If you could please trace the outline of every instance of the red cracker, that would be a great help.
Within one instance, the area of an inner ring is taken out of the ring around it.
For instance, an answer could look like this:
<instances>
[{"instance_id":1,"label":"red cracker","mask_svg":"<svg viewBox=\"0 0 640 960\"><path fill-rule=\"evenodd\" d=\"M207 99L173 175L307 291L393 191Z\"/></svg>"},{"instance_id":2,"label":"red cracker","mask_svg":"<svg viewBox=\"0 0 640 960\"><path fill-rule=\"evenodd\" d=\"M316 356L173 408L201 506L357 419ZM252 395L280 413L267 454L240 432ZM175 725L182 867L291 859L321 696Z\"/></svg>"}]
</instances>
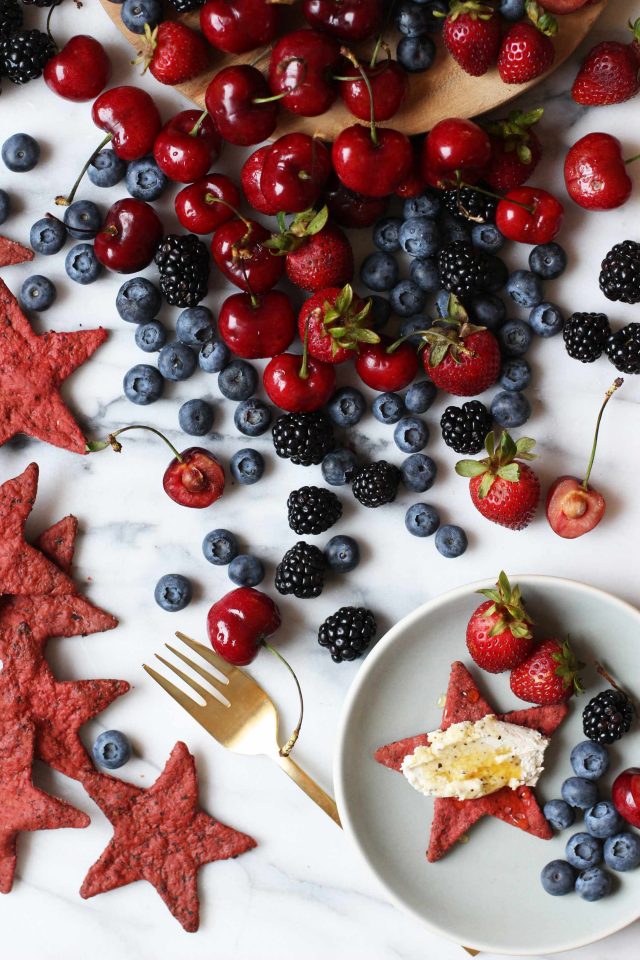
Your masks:
<instances>
[{"instance_id":1,"label":"red cracker","mask_svg":"<svg viewBox=\"0 0 640 960\"><path fill-rule=\"evenodd\" d=\"M34 254L32 250L3 236L0 236L0 268L25 262L31 262L34 258Z\"/></svg>"}]
</instances>

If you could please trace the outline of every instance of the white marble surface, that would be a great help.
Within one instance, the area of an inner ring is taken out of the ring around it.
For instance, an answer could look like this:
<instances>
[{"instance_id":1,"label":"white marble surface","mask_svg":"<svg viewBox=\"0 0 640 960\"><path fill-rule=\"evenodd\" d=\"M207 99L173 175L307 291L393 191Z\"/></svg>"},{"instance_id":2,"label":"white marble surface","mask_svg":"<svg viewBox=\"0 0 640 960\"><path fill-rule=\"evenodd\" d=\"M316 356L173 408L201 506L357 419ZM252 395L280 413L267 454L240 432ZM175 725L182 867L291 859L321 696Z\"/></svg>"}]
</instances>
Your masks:
<instances>
[{"instance_id":1,"label":"white marble surface","mask_svg":"<svg viewBox=\"0 0 640 960\"><path fill-rule=\"evenodd\" d=\"M465 957L459 945L443 942L389 905L342 835L269 761L227 755L147 678L141 667L178 627L202 637L207 606L230 586L224 569L209 566L200 552L201 537L215 526L229 526L267 562L269 580L279 557L295 538L285 521L285 496L294 486L320 480L319 468L304 471L275 459L267 436L254 443L267 454L268 471L261 485L229 489L223 500L206 512L186 511L165 498L159 482L167 459L164 447L142 435L131 435L120 458L109 451L84 459L32 441L12 442L0 451L0 478L16 475L33 458L41 467L40 493L28 527L34 533L70 511L82 521L74 574L90 598L119 616L121 626L110 634L50 642L50 658L59 677L123 677L134 689L85 730L87 744L100 729L116 726L131 734L138 756L121 774L145 786L153 781L177 738L186 739L198 758L203 806L258 839L259 849L238 859L201 870L202 927L196 936L185 935L148 884L140 883L84 903L77 894L83 876L109 839L111 827L77 784L40 769L37 781L90 813L90 829L22 835L15 891L0 901L1 949L6 960L111 960L118 958L185 960L261 958L415 960L428 956L449 960ZM317 601L281 600L285 624L277 640L298 671L306 693L307 713L296 759L330 789L332 753L341 704L358 665L334 665L314 640L321 619L346 602L370 604L384 629L426 599L457 584L507 571L565 575L604 587L633 602L639 600L633 537L640 526L638 420L639 383L630 378L608 409L594 480L606 493L610 512L600 528L582 541L562 542L551 533L542 513L524 534L491 527L474 511L464 482L452 472L456 456L439 441L438 419L446 401L441 397L426 416L434 435L428 450L439 463L440 479L426 496L448 521L463 524L469 535L469 552L455 562L439 557L432 542L413 539L403 530L403 511L420 496L403 493L394 505L371 514L344 495L344 517L335 531L357 535L364 555L360 568L341 583L334 580ZM145 359L133 344L133 329L119 320L113 305L120 278L106 276L89 288L76 287L64 276L63 255L2 271L14 291L28 274L43 271L58 283L59 299L47 315L34 321L35 329L69 330L101 323L111 330L110 342L66 384L65 395L91 437L138 419L163 427L178 444L187 444L177 429L178 403L195 396L212 396L217 411L212 448L224 458L247 442L233 430L233 404L221 400L214 378L198 372L189 382L171 386L162 402L137 410L122 397L121 380L126 368ZM42 162L28 177L0 170L0 184L14 196L18 210L2 231L25 240L30 224L52 207L53 195L67 188L97 140L88 105L71 105L54 97L41 82L16 89L5 83L0 103L0 142L18 129L35 134L43 146ZM558 339L534 345L533 415L526 431L539 440L539 472L546 483L561 472L580 473L587 459L596 408L615 371L604 359L590 368L568 360ZM615 241L637 237L638 195L620 212L588 215L569 204L562 239L571 257L570 270L549 292L567 311L607 309L616 327L637 318L637 309L607 304L596 287L599 260ZM638 153L638 102L585 113L567 98L578 56L528 99L547 106L541 130L548 153L534 180L562 193L559 162L564 148L589 130L605 130L620 136L627 154ZM57 36L86 31L102 39L113 58L115 82L134 80L129 52L96 3L66 3L57 17ZM168 571L183 571L196 583L196 600L179 616L164 614L153 602L154 581ZM636 957L640 928L637 924L608 941L566 955L577 960ZM279 698L288 726L295 709L285 673L265 654L255 663L254 674ZM359 449L401 462L390 432L368 415L354 438ZM610 5L589 41L611 34L622 36L625 21L638 12L632 0L618 0ZM165 116L181 106L179 97L148 79L137 79L156 95ZM81 194L106 205L121 196L122 186L103 192L87 184ZM237 173L241 154L229 148L220 167ZM525 248L511 251L512 263L525 266ZM215 278L212 307L224 291ZM176 312L165 309L161 318L172 325Z\"/></svg>"}]
</instances>

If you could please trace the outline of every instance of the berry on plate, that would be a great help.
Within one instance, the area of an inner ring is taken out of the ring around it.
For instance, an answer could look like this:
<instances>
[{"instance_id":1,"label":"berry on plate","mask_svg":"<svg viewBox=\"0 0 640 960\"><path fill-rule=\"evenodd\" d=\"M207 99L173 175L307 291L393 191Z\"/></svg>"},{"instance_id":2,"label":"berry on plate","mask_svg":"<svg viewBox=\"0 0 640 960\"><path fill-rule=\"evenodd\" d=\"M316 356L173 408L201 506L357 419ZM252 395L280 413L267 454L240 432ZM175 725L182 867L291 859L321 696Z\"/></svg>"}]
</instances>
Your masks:
<instances>
[{"instance_id":1,"label":"berry on plate","mask_svg":"<svg viewBox=\"0 0 640 960\"><path fill-rule=\"evenodd\" d=\"M525 660L533 647L532 620L524 606L519 586L511 587L507 575L502 571L495 588L485 589L478 591L487 599L475 610L468 623L466 633L467 647L472 658L482 669L492 673L498 673L513 669Z\"/></svg>"},{"instance_id":2,"label":"berry on plate","mask_svg":"<svg viewBox=\"0 0 640 960\"><path fill-rule=\"evenodd\" d=\"M564 703L575 694L584 691L577 673L581 667L572 650L568 639L563 641L553 638L549 638L536 645L530 655L511 672L510 685L514 694L527 702L544 705ZM585 808L592 805L597 799L597 791L595 795L589 794L589 802L584 803ZM581 806L566 795L563 789L563 799L575 806ZM570 778L576 780L582 778Z\"/></svg>"},{"instance_id":3,"label":"berry on plate","mask_svg":"<svg viewBox=\"0 0 640 960\"><path fill-rule=\"evenodd\" d=\"M124 734L116 730L108 730L100 734L96 739L92 748L92 755L97 764L109 770L117 769L127 763L131 756L132 750L130 742Z\"/></svg>"},{"instance_id":4,"label":"berry on plate","mask_svg":"<svg viewBox=\"0 0 640 960\"><path fill-rule=\"evenodd\" d=\"M584 734L595 744L611 744L622 738L630 729L635 717L635 710L630 698L620 689L608 689L598 694L589 701L583 711L582 717Z\"/></svg>"}]
</instances>

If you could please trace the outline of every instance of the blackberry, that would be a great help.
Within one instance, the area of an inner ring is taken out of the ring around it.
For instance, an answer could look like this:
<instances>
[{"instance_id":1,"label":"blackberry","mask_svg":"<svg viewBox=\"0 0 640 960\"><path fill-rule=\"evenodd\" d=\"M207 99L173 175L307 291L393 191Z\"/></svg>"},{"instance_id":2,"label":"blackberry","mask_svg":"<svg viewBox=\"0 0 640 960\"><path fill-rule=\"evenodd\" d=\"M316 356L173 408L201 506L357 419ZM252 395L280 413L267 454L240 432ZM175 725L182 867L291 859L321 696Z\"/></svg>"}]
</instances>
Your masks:
<instances>
[{"instance_id":1,"label":"blackberry","mask_svg":"<svg viewBox=\"0 0 640 960\"><path fill-rule=\"evenodd\" d=\"M448 291L462 298L484 291L489 280L488 275L488 261L486 255L476 249L469 243L461 241L453 241L442 248L438 256L438 266L443 287Z\"/></svg>"},{"instance_id":2,"label":"blackberry","mask_svg":"<svg viewBox=\"0 0 640 960\"><path fill-rule=\"evenodd\" d=\"M377 631L377 626L374 616L371 611L363 607L344 606L322 623L318 631L318 643L328 649L334 662L352 661L361 657L369 646Z\"/></svg>"},{"instance_id":3,"label":"blackberry","mask_svg":"<svg viewBox=\"0 0 640 960\"><path fill-rule=\"evenodd\" d=\"M209 254L206 246L197 236L190 234L182 235L168 234L161 243L154 258L160 274L160 287L167 302L172 305L185 308L196 306L207 295L209 274Z\"/></svg>"},{"instance_id":4,"label":"blackberry","mask_svg":"<svg viewBox=\"0 0 640 960\"><path fill-rule=\"evenodd\" d=\"M601 356L611 332L608 319L605 314L593 312L577 312L572 314L566 322L563 331L563 337L568 355L584 363L592 363Z\"/></svg>"},{"instance_id":5,"label":"blackberry","mask_svg":"<svg viewBox=\"0 0 640 960\"><path fill-rule=\"evenodd\" d=\"M584 735L590 740L603 744L611 744L620 739L630 729L634 716L634 708L628 697L621 690L609 689L592 698L584 709L582 714Z\"/></svg>"},{"instance_id":6,"label":"blackberry","mask_svg":"<svg viewBox=\"0 0 640 960\"><path fill-rule=\"evenodd\" d=\"M400 473L396 467L383 460L362 467L356 474L352 482L352 490L355 497L364 507L375 508L394 501L396 497L400 478Z\"/></svg>"},{"instance_id":7,"label":"blackberry","mask_svg":"<svg viewBox=\"0 0 640 960\"><path fill-rule=\"evenodd\" d=\"M640 323L635 322L629 324L608 337L605 346L606 354L618 371L628 374L640 374Z\"/></svg>"},{"instance_id":8,"label":"blackberry","mask_svg":"<svg viewBox=\"0 0 640 960\"><path fill-rule=\"evenodd\" d=\"M446 209L458 220L480 222L485 223L494 221L497 205L497 198L489 197L468 186L462 188L445 190L442 195L443 203Z\"/></svg>"},{"instance_id":9,"label":"blackberry","mask_svg":"<svg viewBox=\"0 0 640 960\"><path fill-rule=\"evenodd\" d=\"M600 289L609 300L633 304L640 302L640 243L631 240L627 240L615 245L607 254L602 262L599 283Z\"/></svg>"},{"instance_id":10,"label":"blackberry","mask_svg":"<svg viewBox=\"0 0 640 960\"><path fill-rule=\"evenodd\" d=\"M0 0L0 42L19 30L23 23L23 10L17 0Z\"/></svg>"},{"instance_id":11,"label":"blackberry","mask_svg":"<svg viewBox=\"0 0 640 960\"><path fill-rule=\"evenodd\" d=\"M319 548L304 541L299 541L286 552L282 560L277 566L275 576L275 586L278 592L284 595L291 594L300 599L306 599L319 596L323 590L326 565L323 553Z\"/></svg>"},{"instance_id":12,"label":"blackberry","mask_svg":"<svg viewBox=\"0 0 640 960\"><path fill-rule=\"evenodd\" d=\"M442 415L440 423L443 439L447 445L459 454L476 454L483 448L487 434L491 431L493 422L491 415L485 406L479 401L473 400L463 404L461 408L453 405L448 406Z\"/></svg>"},{"instance_id":13,"label":"blackberry","mask_svg":"<svg viewBox=\"0 0 640 960\"><path fill-rule=\"evenodd\" d=\"M55 45L48 35L37 30L33 29L20 31L4 39L0 45L0 75L4 75L12 82L16 84L24 84L41 76L45 65L56 52Z\"/></svg>"},{"instance_id":14,"label":"blackberry","mask_svg":"<svg viewBox=\"0 0 640 960\"><path fill-rule=\"evenodd\" d=\"M182 14L199 8L203 6L206 0L169 0L171 7L178 13Z\"/></svg>"},{"instance_id":15,"label":"blackberry","mask_svg":"<svg viewBox=\"0 0 640 960\"><path fill-rule=\"evenodd\" d=\"M324 413L315 412L311 413L291 413L280 416L273 425L272 436L275 451L279 458L289 459L295 464L305 466L321 463L324 458L334 447L333 427L330 420Z\"/></svg>"},{"instance_id":16,"label":"blackberry","mask_svg":"<svg viewBox=\"0 0 640 960\"><path fill-rule=\"evenodd\" d=\"M316 535L324 532L334 525L342 515L342 506L337 496L332 491L314 486L305 486L291 492L287 500L288 516L288 522L291 529L299 535L308 534Z\"/></svg>"}]
</instances>

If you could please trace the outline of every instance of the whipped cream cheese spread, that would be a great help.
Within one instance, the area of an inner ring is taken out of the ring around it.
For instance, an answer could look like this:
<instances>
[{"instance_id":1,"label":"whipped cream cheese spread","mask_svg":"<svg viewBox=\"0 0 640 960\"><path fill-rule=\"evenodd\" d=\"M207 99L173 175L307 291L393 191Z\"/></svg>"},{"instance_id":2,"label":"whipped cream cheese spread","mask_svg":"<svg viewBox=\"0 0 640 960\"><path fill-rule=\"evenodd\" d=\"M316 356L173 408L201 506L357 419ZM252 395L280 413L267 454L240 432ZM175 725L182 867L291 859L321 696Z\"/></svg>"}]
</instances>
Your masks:
<instances>
[{"instance_id":1,"label":"whipped cream cheese spread","mask_svg":"<svg viewBox=\"0 0 640 960\"><path fill-rule=\"evenodd\" d=\"M523 785L534 786L542 773L544 752L550 741L535 730L502 721L490 714L475 722L466 721L453 724L445 730L437 730L428 734L430 746L421 746L403 759L402 772L412 787L429 797L454 797L461 800L478 798L494 792L506 786L513 789Z\"/></svg>"}]
</instances>

